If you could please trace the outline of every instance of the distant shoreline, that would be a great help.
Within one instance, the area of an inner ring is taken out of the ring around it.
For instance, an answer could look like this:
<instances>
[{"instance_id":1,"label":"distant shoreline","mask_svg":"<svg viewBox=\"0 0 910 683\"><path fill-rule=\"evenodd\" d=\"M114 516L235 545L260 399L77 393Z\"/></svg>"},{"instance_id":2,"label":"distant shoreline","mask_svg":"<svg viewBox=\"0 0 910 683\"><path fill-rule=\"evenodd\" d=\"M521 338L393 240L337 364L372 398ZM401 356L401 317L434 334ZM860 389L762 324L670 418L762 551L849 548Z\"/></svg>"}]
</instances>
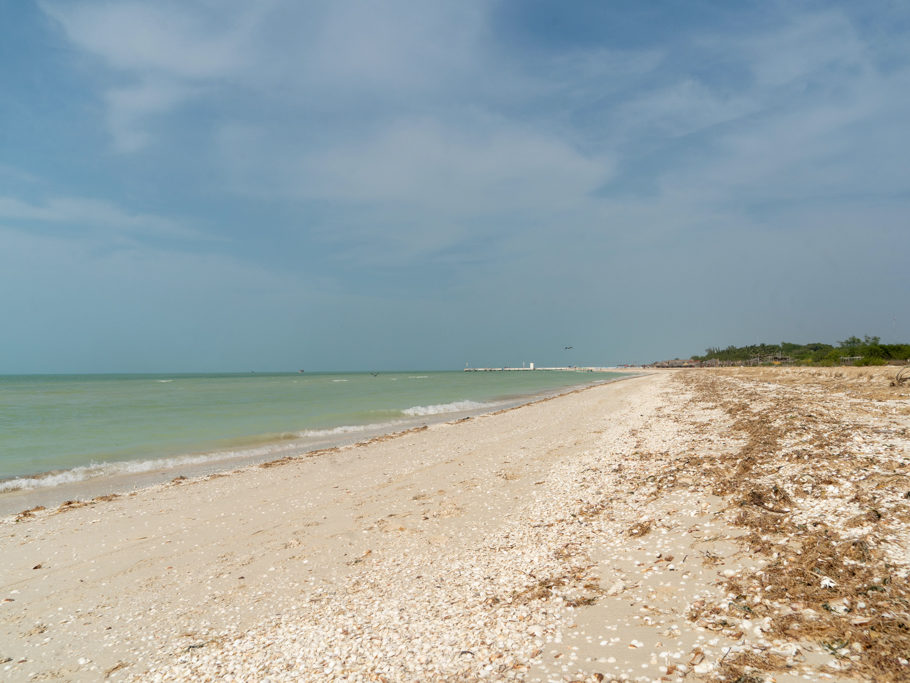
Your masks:
<instances>
[{"instance_id":1,"label":"distant shoreline","mask_svg":"<svg viewBox=\"0 0 910 683\"><path fill-rule=\"evenodd\" d=\"M593 367L571 366L565 366L543 367L532 366L530 367L468 367L464 368L464 372L501 372L524 371L529 372L542 371L581 372L622 372L627 369L612 367Z\"/></svg>"}]
</instances>

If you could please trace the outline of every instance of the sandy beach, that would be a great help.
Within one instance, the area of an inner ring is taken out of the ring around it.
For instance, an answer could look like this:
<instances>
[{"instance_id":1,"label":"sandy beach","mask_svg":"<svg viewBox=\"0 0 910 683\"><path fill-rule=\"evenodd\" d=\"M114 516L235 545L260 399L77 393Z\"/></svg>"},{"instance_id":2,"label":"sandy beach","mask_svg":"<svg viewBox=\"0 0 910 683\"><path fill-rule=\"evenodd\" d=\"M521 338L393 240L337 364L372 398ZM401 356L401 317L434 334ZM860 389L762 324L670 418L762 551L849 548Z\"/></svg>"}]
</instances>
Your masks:
<instances>
[{"instance_id":1,"label":"sandy beach","mask_svg":"<svg viewBox=\"0 0 910 683\"><path fill-rule=\"evenodd\" d=\"M890 386L891 368L759 368L654 372L511 409L244 469L9 516L0 520L0 680L450 681L457 680L597 681L608 680L906 680L910 677L909 550L910 387Z\"/></svg>"}]
</instances>

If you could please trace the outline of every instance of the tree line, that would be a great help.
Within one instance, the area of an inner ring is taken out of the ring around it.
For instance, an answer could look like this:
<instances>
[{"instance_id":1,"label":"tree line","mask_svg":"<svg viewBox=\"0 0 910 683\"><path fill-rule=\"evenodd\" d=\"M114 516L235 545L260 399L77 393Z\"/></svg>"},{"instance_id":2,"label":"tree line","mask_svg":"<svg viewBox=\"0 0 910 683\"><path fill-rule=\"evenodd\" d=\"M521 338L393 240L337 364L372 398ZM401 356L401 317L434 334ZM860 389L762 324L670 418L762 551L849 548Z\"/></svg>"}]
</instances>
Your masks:
<instances>
[{"instance_id":1,"label":"tree line","mask_svg":"<svg viewBox=\"0 0 910 683\"><path fill-rule=\"evenodd\" d=\"M759 359L762 363L787 358L799 364L816 365L839 365L846 361L856 365L882 365L892 361L907 361L910 357L910 344L903 343L891 344L882 344L879 336L867 336L861 338L852 336L833 345L824 343L799 344L788 342L782 342L778 344L757 344L739 347L733 346L707 348L704 356L693 356L693 359L701 361L712 360L737 362Z\"/></svg>"}]
</instances>

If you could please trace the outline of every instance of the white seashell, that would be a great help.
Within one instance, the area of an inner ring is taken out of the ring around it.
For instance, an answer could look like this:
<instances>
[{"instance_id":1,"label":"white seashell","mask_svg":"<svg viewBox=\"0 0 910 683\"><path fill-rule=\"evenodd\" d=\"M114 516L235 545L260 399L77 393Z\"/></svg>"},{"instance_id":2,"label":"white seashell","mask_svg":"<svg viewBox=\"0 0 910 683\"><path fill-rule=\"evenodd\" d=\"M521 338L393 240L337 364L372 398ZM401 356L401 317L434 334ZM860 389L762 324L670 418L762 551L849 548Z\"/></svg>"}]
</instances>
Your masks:
<instances>
[{"instance_id":1,"label":"white seashell","mask_svg":"<svg viewBox=\"0 0 910 683\"><path fill-rule=\"evenodd\" d=\"M606 592L607 596L613 596L617 595L622 592L625 588L625 584L622 580L618 580L608 588Z\"/></svg>"}]
</instances>

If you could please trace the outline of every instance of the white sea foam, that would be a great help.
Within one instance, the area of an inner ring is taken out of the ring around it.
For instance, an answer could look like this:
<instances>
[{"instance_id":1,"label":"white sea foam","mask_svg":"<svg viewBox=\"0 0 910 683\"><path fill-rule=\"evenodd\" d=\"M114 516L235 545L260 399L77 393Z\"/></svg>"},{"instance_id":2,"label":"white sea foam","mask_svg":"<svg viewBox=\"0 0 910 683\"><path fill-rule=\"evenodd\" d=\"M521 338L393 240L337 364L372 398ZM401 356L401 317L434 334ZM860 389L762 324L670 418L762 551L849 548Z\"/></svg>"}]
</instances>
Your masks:
<instances>
[{"instance_id":1,"label":"white sea foam","mask_svg":"<svg viewBox=\"0 0 910 683\"><path fill-rule=\"evenodd\" d=\"M28 477L23 477L0 482L0 493L24 489L48 488L64 484L78 482L97 477L122 474L147 472L156 469L167 468L169 460L172 467L181 464L194 464L205 461L206 458L193 458L182 460L178 463L170 459L149 461L123 462L100 464L95 463L67 470Z\"/></svg>"},{"instance_id":2,"label":"white sea foam","mask_svg":"<svg viewBox=\"0 0 910 683\"><path fill-rule=\"evenodd\" d=\"M345 425L333 428L308 430L273 435L280 441L260 446L146 460L93 463L68 469L0 481L0 494L21 490L43 489L103 477L144 473L239 459L243 462L252 461L286 452L301 449L301 439L315 439L341 436L366 432L387 433L412 423L405 419L386 422L356 425ZM467 401L450 406L464 405L465 408L452 408L446 411L445 406L420 406L408 410L416 412L401 411L413 416L430 415L453 410L468 409L485 405Z\"/></svg>"},{"instance_id":3,"label":"white sea foam","mask_svg":"<svg viewBox=\"0 0 910 683\"><path fill-rule=\"evenodd\" d=\"M161 383L170 383L174 381L173 379L158 379L160 380L155 380L156 382Z\"/></svg>"},{"instance_id":4,"label":"white sea foam","mask_svg":"<svg viewBox=\"0 0 910 683\"><path fill-rule=\"evenodd\" d=\"M486 403L481 403L468 400L464 400L450 403L421 406L416 406L403 410L402 413L409 416L425 416L487 408L491 407L496 404Z\"/></svg>"},{"instance_id":5,"label":"white sea foam","mask_svg":"<svg viewBox=\"0 0 910 683\"><path fill-rule=\"evenodd\" d=\"M397 422L378 423L358 425L345 425L328 429L305 430L297 433L300 437L314 438L334 436L357 433L368 431L383 431L405 423L402 421L395 421Z\"/></svg>"},{"instance_id":6,"label":"white sea foam","mask_svg":"<svg viewBox=\"0 0 910 683\"><path fill-rule=\"evenodd\" d=\"M412 379L426 379L429 377L425 375L421 376L410 376L407 378Z\"/></svg>"},{"instance_id":7,"label":"white sea foam","mask_svg":"<svg viewBox=\"0 0 910 683\"><path fill-rule=\"evenodd\" d=\"M350 380L346 379L333 379L332 382L334 383L347 382Z\"/></svg>"},{"instance_id":8,"label":"white sea foam","mask_svg":"<svg viewBox=\"0 0 910 683\"><path fill-rule=\"evenodd\" d=\"M253 459L275 454L295 447L286 443L269 445L237 451L224 451L146 460L128 461L118 461L107 463L95 463L64 470L0 481L0 493L26 489L49 488L64 484L74 483L100 477L135 474L164 470L238 458L249 458Z\"/></svg>"}]
</instances>

